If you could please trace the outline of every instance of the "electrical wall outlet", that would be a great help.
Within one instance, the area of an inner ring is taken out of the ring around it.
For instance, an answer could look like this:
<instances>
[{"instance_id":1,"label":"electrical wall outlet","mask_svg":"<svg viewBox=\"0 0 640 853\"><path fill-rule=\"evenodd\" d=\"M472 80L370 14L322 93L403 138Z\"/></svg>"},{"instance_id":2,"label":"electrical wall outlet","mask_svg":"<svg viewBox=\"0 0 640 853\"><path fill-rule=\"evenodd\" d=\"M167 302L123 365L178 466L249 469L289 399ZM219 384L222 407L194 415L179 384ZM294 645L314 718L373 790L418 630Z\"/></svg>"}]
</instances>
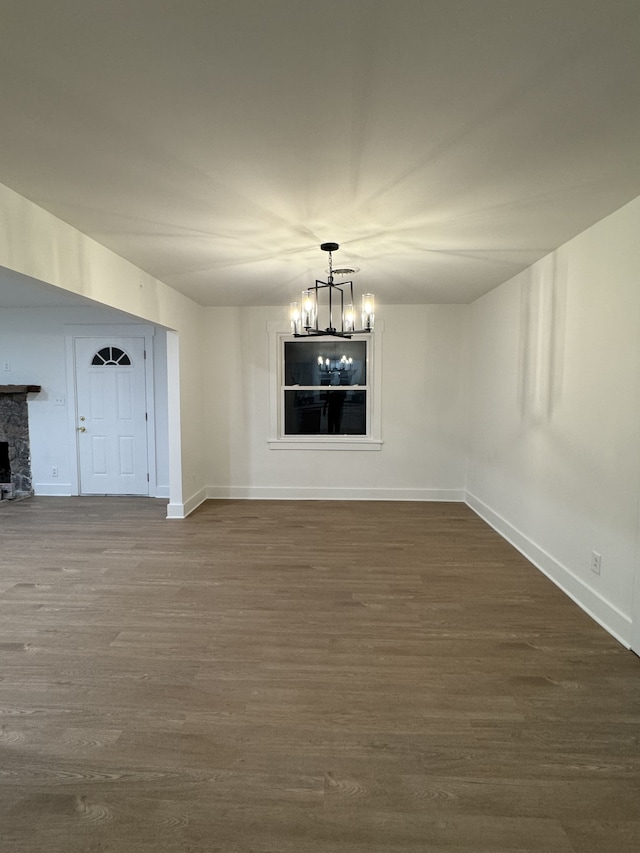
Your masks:
<instances>
[{"instance_id":1,"label":"electrical wall outlet","mask_svg":"<svg viewBox=\"0 0 640 853\"><path fill-rule=\"evenodd\" d=\"M59 471L58 466L53 466L51 470L51 476L54 477L58 477L59 475Z\"/></svg>"},{"instance_id":2,"label":"electrical wall outlet","mask_svg":"<svg viewBox=\"0 0 640 853\"><path fill-rule=\"evenodd\" d=\"M593 550L591 558L591 570L596 574L600 575L601 571L601 554Z\"/></svg>"},{"instance_id":3,"label":"electrical wall outlet","mask_svg":"<svg viewBox=\"0 0 640 853\"><path fill-rule=\"evenodd\" d=\"M12 368L11 363L12 362L7 361L3 362L3 370L9 372L11 372Z\"/></svg>"}]
</instances>

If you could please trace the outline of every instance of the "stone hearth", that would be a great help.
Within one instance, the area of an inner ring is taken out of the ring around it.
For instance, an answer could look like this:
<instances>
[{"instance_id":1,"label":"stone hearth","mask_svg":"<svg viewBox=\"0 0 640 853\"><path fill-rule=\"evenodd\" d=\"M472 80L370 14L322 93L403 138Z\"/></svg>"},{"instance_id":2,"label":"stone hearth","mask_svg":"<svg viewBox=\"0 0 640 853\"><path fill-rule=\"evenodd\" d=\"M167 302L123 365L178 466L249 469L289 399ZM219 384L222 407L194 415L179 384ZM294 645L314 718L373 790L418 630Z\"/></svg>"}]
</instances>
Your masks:
<instances>
[{"instance_id":1,"label":"stone hearth","mask_svg":"<svg viewBox=\"0 0 640 853\"><path fill-rule=\"evenodd\" d=\"M0 385L0 499L9 499L29 497L33 494L28 419L27 394L39 392L42 386L34 385Z\"/></svg>"}]
</instances>

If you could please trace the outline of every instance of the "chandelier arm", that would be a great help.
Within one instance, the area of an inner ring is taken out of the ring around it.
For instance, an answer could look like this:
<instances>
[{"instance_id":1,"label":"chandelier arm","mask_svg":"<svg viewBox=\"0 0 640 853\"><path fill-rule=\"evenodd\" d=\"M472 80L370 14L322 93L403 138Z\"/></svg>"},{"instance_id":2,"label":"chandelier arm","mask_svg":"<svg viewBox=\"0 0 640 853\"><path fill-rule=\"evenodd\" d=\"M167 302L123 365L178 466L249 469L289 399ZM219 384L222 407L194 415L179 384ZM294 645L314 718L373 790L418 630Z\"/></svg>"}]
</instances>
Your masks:
<instances>
[{"instance_id":1,"label":"chandelier arm","mask_svg":"<svg viewBox=\"0 0 640 853\"><path fill-rule=\"evenodd\" d=\"M334 331L333 318L332 314L333 312L332 297L334 285L332 276L330 271L329 280L330 286L328 291L329 307L329 325L328 330ZM329 254L329 258L331 258L331 254Z\"/></svg>"},{"instance_id":2,"label":"chandelier arm","mask_svg":"<svg viewBox=\"0 0 640 853\"><path fill-rule=\"evenodd\" d=\"M336 330L319 330L311 329L303 333L293 333L293 337L297 338L316 337L320 337L327 336L350 339L353 334L358 334L358 332L346 333Z\"/></svg>"}]
</instances>

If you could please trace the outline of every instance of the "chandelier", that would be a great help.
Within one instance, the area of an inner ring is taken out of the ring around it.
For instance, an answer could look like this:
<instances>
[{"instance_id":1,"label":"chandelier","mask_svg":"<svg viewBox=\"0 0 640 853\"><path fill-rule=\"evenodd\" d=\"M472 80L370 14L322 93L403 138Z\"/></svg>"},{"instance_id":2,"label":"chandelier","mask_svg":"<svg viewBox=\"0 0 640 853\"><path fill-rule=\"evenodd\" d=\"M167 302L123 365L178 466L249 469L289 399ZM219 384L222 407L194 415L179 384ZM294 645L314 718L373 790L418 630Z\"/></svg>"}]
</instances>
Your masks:
<instances>
[{"instance_id":1,"label":"chandelier","mask_svg":"<svg viewBox=\"0 0 640 853\"><path fill-rule=\"evenodd\" d=\"M332 266L332 252L339 249L339 243L328 242L320 245L321 250L329 253L328 282L316 280L315 285L303 291L301 302L290 302L290 320L292 333L295 337L314 336L329 336L349 338L353 335L372 332L374 325L374 295L370 293L363 294L361 312L362 328L356 330L356 313L354 305L353 282L347 281L340 284L334 284L334 272ZM322 329L319 323L320 303L321 294L326 296L326 309L328 313L328 325ZM355 271L351 269L336 270L336 274L349 274Z\"/></svg>"}]
</instances>

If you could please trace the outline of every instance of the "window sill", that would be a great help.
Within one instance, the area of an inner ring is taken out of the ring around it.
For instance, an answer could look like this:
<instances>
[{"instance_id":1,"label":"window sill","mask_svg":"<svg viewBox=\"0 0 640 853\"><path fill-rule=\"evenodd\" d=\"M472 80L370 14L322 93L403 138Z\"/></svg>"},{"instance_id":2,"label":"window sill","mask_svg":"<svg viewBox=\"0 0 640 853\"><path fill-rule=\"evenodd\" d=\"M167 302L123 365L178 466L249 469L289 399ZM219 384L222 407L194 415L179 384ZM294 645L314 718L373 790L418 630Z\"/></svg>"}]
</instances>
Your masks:
<instances>
[{"instance_id":1,"label":"window sill","mask_svg":"<svg viewBox=\"0 0 640 853\"><path fill-rule=\"evenodd\" d=\"M314 437L297 438L289 437L281 439L270 439L268 443L271 450L309 450L359 451L381 451L383 441L378 439L335 437Z\"/></svg>"}]
</instances>

